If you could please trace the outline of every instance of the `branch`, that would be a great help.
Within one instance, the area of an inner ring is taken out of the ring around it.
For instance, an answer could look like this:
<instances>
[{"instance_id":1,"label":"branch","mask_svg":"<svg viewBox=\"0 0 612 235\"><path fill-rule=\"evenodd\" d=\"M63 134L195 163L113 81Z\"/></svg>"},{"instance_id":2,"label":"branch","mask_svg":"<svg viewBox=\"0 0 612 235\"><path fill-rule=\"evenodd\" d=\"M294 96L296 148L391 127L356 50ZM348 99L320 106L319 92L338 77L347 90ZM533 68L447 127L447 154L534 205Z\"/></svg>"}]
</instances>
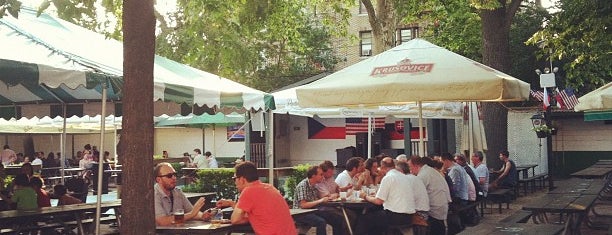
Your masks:
<instances>
[{"instance_id":1,"label":"branch","mask_svg":"<svg viewBox=\"0 0 612 235\"><path fill-rule=\"evenodd\" d=\"M505 19L505 27L509 29L513 19L516 13L520 7L523 0L511 0L510 4L509 5L506 9L506 16L508 17L506 21Z\"/></svg>"}]
</instances>

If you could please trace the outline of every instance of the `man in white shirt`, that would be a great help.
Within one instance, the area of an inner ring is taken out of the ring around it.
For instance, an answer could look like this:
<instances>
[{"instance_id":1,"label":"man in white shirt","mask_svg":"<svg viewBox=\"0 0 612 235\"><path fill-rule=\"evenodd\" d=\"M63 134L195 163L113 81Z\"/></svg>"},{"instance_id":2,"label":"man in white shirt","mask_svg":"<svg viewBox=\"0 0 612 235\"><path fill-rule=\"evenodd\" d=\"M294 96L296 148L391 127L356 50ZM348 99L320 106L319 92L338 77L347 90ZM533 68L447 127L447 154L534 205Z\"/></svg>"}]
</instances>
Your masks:
<instances>
[{"instance_id":1,"label":"man in white shirt","mask_svg":"<svg viewBox=\"0 0 612 235\"><path fill-rule=\"evenodd\" d=\"M40 152L36 152L35 154L35 158L31 163L31 165L42 165L43 163L41 158L41 154Z\"/></svg>"},{"instance_id":2,"label":"man in white shirt","mask_svg":"<svg viewBox=\"0 0 612 235\"><path fill-rule=\"evenodd\" d=\"M406 175L395 169L395 164L392 158L386 157L381 162L381 171L386 173L375 196L370 196L363 193L360 195L368 202L378 205L382 205L384 210L372 211L363 216L361 222L357 224L357 234L382 234L389 226L398 225L410 225L412 222L412 216L418 211L429 211L429 200L426 189L422 182L415 177Z\"/></svg>"},{"instance_id":3,"label":"man in white shirt","mask_svg":"<svg viewBox=\"0 0 612 235\"><path fill-rule=\"evenodd\" d=\"M340 187L340 191L345 191L358 185L358 181L355 176L359 173L360 168L364 168L363 159L358 157L353 157L346 161L345 170L337 176L335 181L338 185ZM361 186L358 187L361 188Z\"/></svg>"},{"instance_id":4,"label":"man in white shirt","mask_svg":"<svg viewBox=\"0 0 612 235\"><path fill-rule=\"evenodd\" d=\"M474 172L478 180L484 195L483 195L485 198L488 192L489 176L489 171L487 167L483 162L484 157L482 152L481 151L477 151L471 156L471 160L473 165Z\"/></svg>"},{"instance_id":5,"label":"man in white shirt","mask_svg":"<svg viewBox=\"0 0 612 235\"><path fill-rule=\"evenodd\" d=\"M10 149L9 145L4 145L3 151L1 152L0 153L0 162L6 166L15 161L17 157L14 151Z\"/></svg>"},{"instance_id":6,"label":"man in white shirt","mask_svg":"<svg viewBox=\"0 0 612 235\"><path fill-rule=\"evenodd\" d=\"M193 159L193 166L200 169L207 168L208 168L208 162L205 156L203 156L200 149L197 148L193 150L195 153L195 155Z\"/></svg>"},{"instance_id":7,"label":"man in white shirt","mask_svg":"<svg viewBox=\"0 0 612 235\"><path fill-rule=\"evenodd\" d=\"M443 175L435 169L427 165L427 161L434 161L430 158L422 158L418 156L412 156L408 161L411 174L415 175L420 179L421 179L425 186L429 200L430 209L428 213L428 219L430 234L435 235L444 235L446 232L446 228L445 221L447 217L451 200L450 190Z\"/></svg>"}]
</instances>

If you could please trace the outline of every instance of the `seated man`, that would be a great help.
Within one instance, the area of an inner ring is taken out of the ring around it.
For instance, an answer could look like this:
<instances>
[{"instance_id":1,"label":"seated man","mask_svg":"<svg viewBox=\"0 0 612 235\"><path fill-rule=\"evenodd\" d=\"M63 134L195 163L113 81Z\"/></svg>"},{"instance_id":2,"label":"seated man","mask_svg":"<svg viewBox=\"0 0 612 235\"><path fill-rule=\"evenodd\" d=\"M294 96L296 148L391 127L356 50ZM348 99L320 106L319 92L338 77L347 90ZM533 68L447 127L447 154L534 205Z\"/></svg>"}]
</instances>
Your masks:
<instances>
[{"instance_id":1,"label":"seated man","mask_svg":"<svg viewBox=\"0 0 612 235\"><path fill-rule=\"evenodd\" d=\"M322 182L323 178L323 170L318 166L311 166L307 172L307 178L301 181L296 187L293 207L296 209L303 209L320 208L320 204L330 201L330 196L320 197L318 195L318 191L315 186L318 183ZM333 229L333 234L344 234L344 223L343 218L336 213L334 213L322 208L313 214L309 214L295 219L297 221L311 226L316 227L316 235L322 235L326 234L326 224L330 224Z\"/></svg>"},{"instance_id":2,"label":"seated man","mask_svg":"<svg viewBox=\"0 0 612 235\"><path fill-rule=\"evenodd\" d=\"M238 202L222 199L217 202L217 207L234 207L231 218L232 224L237 224L250 223L253 229L256 234L296 234L296 229L287 204L278 190L272 185L262 183L259 179L256 166L250 162L242 162L235 166L235 172L234 181L238 190L241 194ZM265 198L265 200L260 199Z\"/></svg>"},{"instance_id":3,"label":"seated man","mask_svg":"<svg viewBox=\"0 0 612 235\"><path fill-rule=\"evenodd\" d=\"M496 170L491 171L494 173L500 174L490 187L509 188L515 187L518 181L518 175L516 165L513 161L509 159L509 152L504 150L499 153L499 157L504 163L501 169L496 171Z\"/></svg>"},{"instance_id":4,"label":"seated man","mask_svg":"<svg viewBox=\"0 0 612 235\"><path fill-rule=\"evenodd\" d=\"M54 196L58 199L57 206L67 205L78 204L82 203L82 201L72 196L67 193L67 190L65 185L64 185L59 184L54 186Z\"/></svg>"},{"instance_id":5,"label":"seated man","mask_svg":"<svg viewBox=\"0 0 612 235\"><path fill-rule=\"evenodd\" d=\"M389 226L398 225L411 225L414 214L418 211L424 212L429 211L429 199L423 182L412 175L409 176L395 169L394 161L389 157L385 157L381 162L381 171L386 173L375 196L370 196L363 193L360 195L368 202L378 205L382 205L384 210L380 210L368 212L357 225L357 234L366 234L371 235L382 234Z\"/></svg>"},{"instance_id":6,"label":"seated man","mask_svg":"<svg viewBox=\"0 0 612 235\"><path fill-rule=\"evenodd\" d=\"M154 170L156 181L154 188L155 210L155 218L157 226L166 226L172 224L174 219L173 213L177 210L181 209L185 211L184 220L199 219L205 220L211 217L210 212L202 213L200 210L206 201L203 197L198 200L194 206L190 202L180 189L176 188L176 173L172 165L166 162L161 163L157 164Z\"/></svg>"}]
</instances>

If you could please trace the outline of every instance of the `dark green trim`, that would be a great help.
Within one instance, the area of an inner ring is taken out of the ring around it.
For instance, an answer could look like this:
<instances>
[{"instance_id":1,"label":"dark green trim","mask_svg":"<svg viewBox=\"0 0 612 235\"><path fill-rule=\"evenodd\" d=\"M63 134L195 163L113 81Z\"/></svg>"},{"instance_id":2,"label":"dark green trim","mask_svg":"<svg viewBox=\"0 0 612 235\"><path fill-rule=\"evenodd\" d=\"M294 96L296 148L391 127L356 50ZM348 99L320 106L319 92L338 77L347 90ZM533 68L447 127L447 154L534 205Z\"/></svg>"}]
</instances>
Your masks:
<instances>
[{"instance_id":1,"label":"dark green trim","mask_svg":"<svg viewBox=\"0 0 612 235\"><path fill-rule=\"evenodd\" d=\"M608 120L612 120L612 110L608 110L610 111L591 112L585 112L584 115L584 121L595 121Z\"/></svg>"}]
</instances>

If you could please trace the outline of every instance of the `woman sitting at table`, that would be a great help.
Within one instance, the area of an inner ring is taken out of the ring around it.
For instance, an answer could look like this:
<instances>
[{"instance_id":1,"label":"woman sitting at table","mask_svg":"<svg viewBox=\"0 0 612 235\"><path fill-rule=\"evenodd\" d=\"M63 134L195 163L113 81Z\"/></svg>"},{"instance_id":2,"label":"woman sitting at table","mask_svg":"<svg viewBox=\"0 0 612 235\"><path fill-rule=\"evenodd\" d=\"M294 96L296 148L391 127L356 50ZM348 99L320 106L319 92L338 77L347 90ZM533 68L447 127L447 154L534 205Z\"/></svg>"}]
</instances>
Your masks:
<instances>
[{"instance_id":1,"label":"woman sitting at table","mask_svg":"<svg viewBox=\"0 0 612 235\"><path fill-rule=\"evenodd\" d=\"M78 204L82 203L82 201L72 196L67 193L67 190L65 185L64 185L59 184L54 186L54 194L57 199L58 197L58 201L57 206L67 205Z\"/></svg>"},{"instance_id":2,"label":"woman sitting at table","mask_svg":"<svg viewBox=\"0 0 612 235\"><path fill-rule=\"evenodd\" d=\"M378 168L379 164L375 158L370 158L365 161L365 171L362 173L363 177L363 181L362 185L364 186L377 185L379 184L382 177L379 177L379 173Z\"/></svg>"}]
</instances>

